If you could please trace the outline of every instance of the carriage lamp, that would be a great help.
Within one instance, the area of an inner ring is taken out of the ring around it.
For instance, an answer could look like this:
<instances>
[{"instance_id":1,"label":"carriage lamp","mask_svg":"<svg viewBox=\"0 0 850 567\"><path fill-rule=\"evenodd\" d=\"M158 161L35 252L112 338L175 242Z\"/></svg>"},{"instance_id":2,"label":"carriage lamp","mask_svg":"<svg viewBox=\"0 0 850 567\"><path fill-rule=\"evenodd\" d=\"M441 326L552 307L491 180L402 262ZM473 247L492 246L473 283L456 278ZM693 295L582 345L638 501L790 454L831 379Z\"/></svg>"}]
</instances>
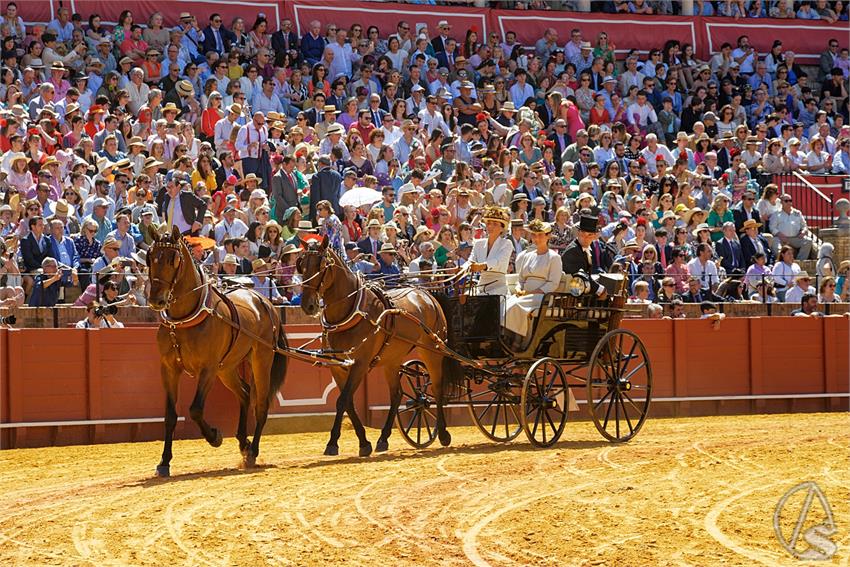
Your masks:
<instances>
[{"instance_id":1,"label":"carriage lamp","mask_svg":"<svg viewBox=\"0 0 850 567\"><path fill-rule=\"evenodd\" d=\"M590 292L590 284L586 275L582 272L578 273L573 275L568 286L568 292L575 297L579 297Z\"/></svg>"}]
</instances>

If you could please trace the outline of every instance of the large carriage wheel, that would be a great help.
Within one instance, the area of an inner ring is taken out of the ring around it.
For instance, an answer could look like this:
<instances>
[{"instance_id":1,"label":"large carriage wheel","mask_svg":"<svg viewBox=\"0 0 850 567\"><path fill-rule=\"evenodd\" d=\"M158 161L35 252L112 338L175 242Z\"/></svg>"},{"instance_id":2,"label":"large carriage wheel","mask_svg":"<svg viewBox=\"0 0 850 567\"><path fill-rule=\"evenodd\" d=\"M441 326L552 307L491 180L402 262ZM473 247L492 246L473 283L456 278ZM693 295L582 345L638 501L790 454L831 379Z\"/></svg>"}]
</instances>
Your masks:
<instances>
[{"instance_id":1,"label":"large carriage wheel","mask_svg":"<svg viewBox=\"0 0 850 567\"><path fill-rule=\"evenodd\" d=\"M593 351L589 364L587 386L587 398L589 410L597 428L604 437L613 442L626 442L637 434L646 419L651 401L652 373L649 359L645 347L637 335L631 331L623 329L616 329L603 336Z\"/></svg>"},{"instance_id":2,"label":"large carriage wheel","mask_svg":"<svg viewBox=\"0 0 850 567\"><path fill-rule=\"evenodd\" d=\"M401 394L401 401L396 416L396 422L399 432L410 445L418 449L423 449L432 444L437 435L436 425L437 421L435 412L436 402L433 392L429 373L424 363L418 360L412 360L404 363L399 371Z\"/></svg>"},{"instance_id":3,"label":"large carriage wheel","mask_svg":"<svg viewBox=\"0 0 850 567\"><path fill-rule=\"evenodd\" d=\"M502 443L508 442L516 438L522 430L520 415L520 395L514 391L516 386L515 381L509 377L503 376L492 377L487 375L483 381L484 390L476 391L470 388L467 395L470 413L474 422L481 432L490 440Z\"/></svg>"},{"instance_id":4,"label":"large carriage wheel","mask_svg":"<svg viewBox=\"0 0 850 567\"><path fill-rule=\"evenodd\" d=\"M546 357L535 362L529 370L524 381L521 400L521 415L523 428L529 441L534 445L540 447L548 447L557 442L561 436L567 421L567 401L569 397L568 386L565 374L556 360Z\"/></svg>"}]
</instances>

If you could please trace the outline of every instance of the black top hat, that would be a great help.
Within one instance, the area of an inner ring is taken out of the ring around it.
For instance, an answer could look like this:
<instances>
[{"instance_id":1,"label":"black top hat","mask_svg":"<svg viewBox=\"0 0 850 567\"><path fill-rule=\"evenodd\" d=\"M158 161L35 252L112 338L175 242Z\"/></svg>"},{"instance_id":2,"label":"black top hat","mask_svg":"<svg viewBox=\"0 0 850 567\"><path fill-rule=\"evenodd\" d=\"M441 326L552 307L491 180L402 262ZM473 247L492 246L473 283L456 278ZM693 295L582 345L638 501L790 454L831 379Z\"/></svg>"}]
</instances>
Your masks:
<instances>
[{"instance_id":1,"label":"black top hat","mask_svg":"<svg viewBox=\"0 0 850 567\"><path fill-rule=\"evenodd\" d=\"M580 214L578 230L583 232L596 233L599 231L598 224L598 216L594 215L589 209L583 209Z\"/></svg>"}]
</instances>

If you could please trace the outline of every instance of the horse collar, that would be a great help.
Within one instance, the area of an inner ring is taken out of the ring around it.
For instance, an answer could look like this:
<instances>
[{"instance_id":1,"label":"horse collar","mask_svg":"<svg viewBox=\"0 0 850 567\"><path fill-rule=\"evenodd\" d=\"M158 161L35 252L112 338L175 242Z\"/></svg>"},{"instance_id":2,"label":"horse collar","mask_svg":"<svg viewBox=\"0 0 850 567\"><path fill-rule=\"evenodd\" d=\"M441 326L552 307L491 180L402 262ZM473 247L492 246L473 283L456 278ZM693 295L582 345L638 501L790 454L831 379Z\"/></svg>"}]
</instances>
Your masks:
<instances>
[{"instance_id":1,"label":"horse collar","mask_svg":"<svg viewBox=\"0 0 850 567\"><path fill-rule=\"evenodd\" d=\"M198 325L204 321L208 315L212 313L211 302L210 285L201 270L201 287L203 294L197 306L188 317L180 319L175 319L168 316L167 309L160 312L162 324L170 328L172 331L179 328L182 329L190 328Z\"/></svg>"},{"instance_id":2,"label":"horse collar","mask_svg":"<svg viewBox=\"0 0 850 567\"><path fill-rule=\"evenodd\" d=\"M330 323L326 320L324 309L321 316L322 326L325 333L332 332L340 332L352 328L359 322L357 317L367 318L368 316L362 309L365 296L365 287L358 274L358 287L357 298L351 311L345 319L339 323Z\"/></svg>"}]
</instances>

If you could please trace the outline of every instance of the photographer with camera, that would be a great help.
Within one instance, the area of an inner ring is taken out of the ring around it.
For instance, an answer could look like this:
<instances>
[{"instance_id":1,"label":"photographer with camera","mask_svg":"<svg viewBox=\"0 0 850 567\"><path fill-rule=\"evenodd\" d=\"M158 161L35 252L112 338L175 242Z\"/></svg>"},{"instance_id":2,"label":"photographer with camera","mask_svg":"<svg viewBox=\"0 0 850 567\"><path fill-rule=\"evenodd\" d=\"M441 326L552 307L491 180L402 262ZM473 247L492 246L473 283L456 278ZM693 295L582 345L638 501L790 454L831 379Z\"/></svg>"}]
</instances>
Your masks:
<instances>
[{"instance_id":1,"label":"photographer with camera","mask_svg":"<svg viewBox=\"0 0 850 567\"><path fill-rule=\"evenodd\" d=\"M118 313L116 305L102 305L94 300L86 306L86 318L76 323L75 327L79 329L104 328L124 328L124 324L116 320L114 316Z\"/></svg>"}]
</instances>

